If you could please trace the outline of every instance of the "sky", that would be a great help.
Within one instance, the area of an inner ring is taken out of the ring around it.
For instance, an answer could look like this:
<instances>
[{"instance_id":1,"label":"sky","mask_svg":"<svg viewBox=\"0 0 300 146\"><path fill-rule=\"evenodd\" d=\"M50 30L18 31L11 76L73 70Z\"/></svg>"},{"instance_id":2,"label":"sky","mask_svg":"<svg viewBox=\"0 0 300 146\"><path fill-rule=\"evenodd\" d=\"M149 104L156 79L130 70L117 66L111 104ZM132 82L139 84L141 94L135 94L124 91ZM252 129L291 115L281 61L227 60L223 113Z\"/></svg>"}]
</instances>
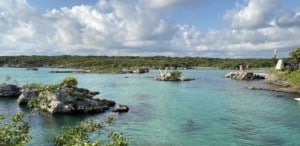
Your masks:
<instances>
[{"instance_id":1,"label":"sky","mask_svg":"<svg viewBox=\"0 0 300 146\"><path fill-rule=\"evenodd\" d=\"M182 57L187 56L229 58L272 58L273 51L277 49L279 57L288 57L289 52L296 48L300 47L300 1L296 0L0 0L0 55L96 55L119 56L175 56Z\"/></svg>"}]
</instances>

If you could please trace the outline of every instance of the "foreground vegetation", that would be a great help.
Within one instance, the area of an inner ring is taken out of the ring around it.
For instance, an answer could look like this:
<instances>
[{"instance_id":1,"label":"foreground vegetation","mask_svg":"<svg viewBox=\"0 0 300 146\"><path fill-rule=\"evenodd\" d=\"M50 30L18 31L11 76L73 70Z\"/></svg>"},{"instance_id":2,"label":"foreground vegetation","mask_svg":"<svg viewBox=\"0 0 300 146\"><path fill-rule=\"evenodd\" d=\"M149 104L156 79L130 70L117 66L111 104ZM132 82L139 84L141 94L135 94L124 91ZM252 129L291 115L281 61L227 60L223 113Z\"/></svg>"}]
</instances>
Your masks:
<instances>
[{"instance_id":1,"label":"foreground vegetation","mask_svg":"<svg viewBox=\"0 0 300 146\"><path fill-rule=\"evenodd\" d=\"M236 68L239 64L246 64L252 67L257 68L262 68L274 66L274 60L270 59L227 59L213 58L191 57L166 57L162 56L144 57L122 56L115 57L103 56L2 56L0 59L0 66L19 67L61 67L70 68L83 69L101 72L117 72L125 68L147 67L151 68L168 67L179 67L183 68L202 67L213 67L223 69L227 68L230 69Z\"/></svg>"},{"instance_id":2,"label":"foreground vegetation","mask_svg":"<svg viewBox=\"0 0 300 146\"><path fill-rule=\"evenodd\" d=\"M81 146L125 146L130 145L131 141L123 136L123 135L115 132L111 132L107 133L107 138L101 141L100 140L100 135L102 131L105 127L113 125L115 121L115 119L109 116L104 122L100 122L92 120L85 121L75 126L66 126L62 128L59 134L49 139L54 146L74 146L72 145ZM33 137L29 135L30 126L27 121L28 115L20 112L16 114L12 115L9 121L8 116L0 113L0 146L22 146L28 143ZM27 84L23 85L23 89L27 88L33 90L38 93L39 97L33 97L29 100L28 104L32 112L30 113L38 113L42 110L39 105L42 104L47 104L48 107L50 101L45 97L50 93L55 91L62 86L69 86L76 87L78 83L77 79L74 77L67 77L62 79L61 83L56 85L43 85L35 83ZM76 94L76 100L80 100L88 97L75 92L71 94ZM11 80L11 78L8 74L5 79Z\"/></svg>"},{"instance_id":3,"label":"foreground vegetation","mask_svg":"<svg viewBox=\"0 0 300 146\"><path fill-rule=\"evenodd\" d=\"M29 130L29 126L27 122L24 121L25 114L21 113L17 113L10 118L12 119L8 122L5 121L6 116L2 114L0 114L0 145L7 146L23 145L27 143L32 137L28 135Z\"/></svg>"},{"instance_id":4,"label":"foreground vegetation","mask_svg":"<svg viewBox=\"0 0 300 146\"><path fill-rule=\"evenodd\" d=\"M112 125L115 120L110 117L103 122L98 122L90 120L83 122L76 126L66 126L62 129L60 134L50 139L55 146L70 146L74 145L83 146L98 146L102 145L107 146L127 146L130 144L130 140L126 139L123 135L118 133L112 132L108 134L108 138L103 145L98 139L93 141L89 139L92 134L96 134L99 136L101 130L107 126ZM0 113L0 145L7 146L22 146L29 142L33 138L29 135L29 131L30 125L25 121L27 116L23 113L17 113L11 117L11 121L7 121L6 116Z\"/></svg>"}]
</instances>

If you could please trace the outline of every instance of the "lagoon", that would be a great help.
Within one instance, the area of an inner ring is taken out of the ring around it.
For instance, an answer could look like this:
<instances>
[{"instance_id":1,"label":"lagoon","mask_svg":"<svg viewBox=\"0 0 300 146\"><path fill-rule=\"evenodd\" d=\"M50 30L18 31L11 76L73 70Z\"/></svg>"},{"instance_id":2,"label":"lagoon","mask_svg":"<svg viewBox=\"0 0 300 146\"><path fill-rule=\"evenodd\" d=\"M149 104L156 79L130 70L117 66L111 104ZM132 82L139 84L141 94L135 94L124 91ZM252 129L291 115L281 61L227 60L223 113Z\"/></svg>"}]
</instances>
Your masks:
<instances>
[{"instance_id":1,"label":"lagoon","mask_svg":"<svg viewBox=\"0 0 300 146\"><path fill-rule=\"evenodd\" d=\"M157 75L159 71L153 70L146 74L54 74L48 72L59 69L41 68L37 71L28 71L24 68L0 68L0 78L8 74L20 85L33 82L45 84L50 84L57 83L66 76L73 76L77 78L79 82L79 87L86 88L90 90L100 92L99 98L106 98L129 106L130 110L128 113L120 114L109 112L103 114L66 116L62 115L53 116L48 114L35 114L29 117L29 123L31 127L30 134L33 138L28 145L50 145L49 138L57 134L62 126L78 124L81 121L92 119L100 121L111 115L117 119L116 124L108 129L123 133L126 137L132 140L132 145L141 146L183 146L206 145L238 146L243 145L300 145L300 104L292 99L300 95L262 91L247 90L246 86L268 86L260 81L239 81L223 78L223 75L227 73L227 70L182 70L183 75L187 77L195 78L196 80L188 82L166 82L156 81L148 77ZM5 113L11 115L19 111L29 113L28 109L20 108L14 99L0 99L0 113Z\"/></svg>"}]
</instances>

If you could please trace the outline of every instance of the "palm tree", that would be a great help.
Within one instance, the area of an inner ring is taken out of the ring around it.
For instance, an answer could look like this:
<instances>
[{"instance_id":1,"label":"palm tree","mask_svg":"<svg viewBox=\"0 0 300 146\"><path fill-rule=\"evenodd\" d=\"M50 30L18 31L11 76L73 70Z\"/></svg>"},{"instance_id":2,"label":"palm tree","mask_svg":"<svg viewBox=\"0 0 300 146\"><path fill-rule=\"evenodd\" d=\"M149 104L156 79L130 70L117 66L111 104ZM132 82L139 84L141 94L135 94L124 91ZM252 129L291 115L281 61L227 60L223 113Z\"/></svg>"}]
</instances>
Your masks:
<instances>
[{"instance_id":1,"label":"palm tree","mask_svg":"<svg viewBox=\"0 0 300 146\"><path fill-rule=\"evenodd\" d=\"M298 48L289 53L290 57L295 59L297 64L297 69L299 69L300 67L300 48Z\"/></svg>"}]
</instances>

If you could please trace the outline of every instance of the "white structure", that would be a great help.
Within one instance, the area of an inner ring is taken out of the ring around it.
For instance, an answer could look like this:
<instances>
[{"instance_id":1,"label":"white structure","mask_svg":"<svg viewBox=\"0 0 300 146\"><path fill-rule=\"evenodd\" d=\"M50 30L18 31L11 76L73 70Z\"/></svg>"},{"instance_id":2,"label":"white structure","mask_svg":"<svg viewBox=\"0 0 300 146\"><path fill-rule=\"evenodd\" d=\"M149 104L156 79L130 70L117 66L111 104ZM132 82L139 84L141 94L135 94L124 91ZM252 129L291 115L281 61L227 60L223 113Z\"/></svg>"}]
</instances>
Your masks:
<instances>
[{"instance_id":1,"label":"white structure","mask_svg":"<svg viewBox=\"0 0 300 146\"><path fill-rule=\"evenodd\" d=\"M276 59L277 57L277 52L279 52L275 49L273 52L273 58Z\"/></svg>"},{"instance_id":2,"label":"white structure","mask_svg":"<svg viewBox=\"0 0 300 146\"><path fill-rule=\"evenodd\" d=\"M283 70L284 69L283 60L281 59L279 59L276 65L275 69L278 70Z\"/></svg>"},{"instance_id":3,"label":"white structure","mask_svg":"<svg viewBox=\"0 0 300 146\"><path fill-rule=\"evenodd\" d=\"M160 74L160 77L170 77L172 75L168 72L168 68L166 67L163 73L160 69L159 67Z\"/></svg>"}]
</instances>

